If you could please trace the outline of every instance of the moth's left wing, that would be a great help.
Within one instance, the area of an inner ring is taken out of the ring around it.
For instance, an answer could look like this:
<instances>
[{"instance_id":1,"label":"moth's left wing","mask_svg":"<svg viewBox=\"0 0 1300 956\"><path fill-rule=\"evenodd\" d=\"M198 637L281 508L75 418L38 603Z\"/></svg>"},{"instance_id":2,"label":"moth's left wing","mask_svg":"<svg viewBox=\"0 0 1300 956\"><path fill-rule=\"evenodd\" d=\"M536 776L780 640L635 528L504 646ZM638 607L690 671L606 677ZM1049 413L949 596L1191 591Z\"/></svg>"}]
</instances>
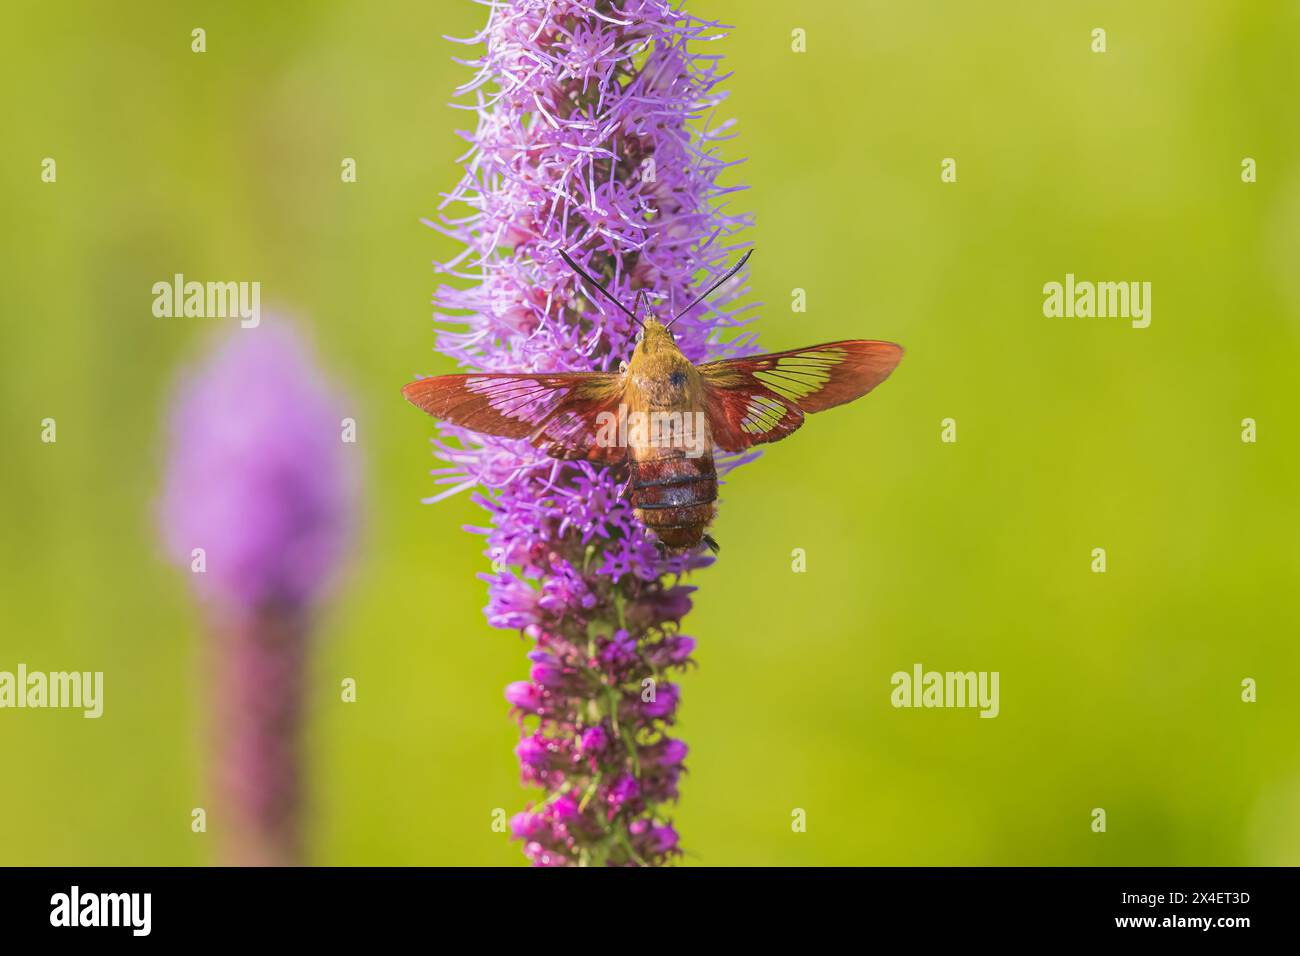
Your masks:
<instances>
[{"instance_id":1,"label":"moth's left wing","mask_svg":"<svg viewBox=\"0 0 1300 956\"><path fill-rule=\"evenodd\" d=\"M626 457L626 449L601 438L612 433L601 413L618 416L624 383L621 376L607 373L485 373L481 374L436 376L412 382L403 388L403 395L426 413L477 432L506 438L525 439L558 459L582 459L613 465Z\"/></svg>"},{"instance_id":2,"label":"moth's left wing","mask_svg":"<svg viewBox=\"0 0 1300 956\"><path fill-rule=\"evenodd\" d=\"M806 414L825 410L861 397L885 380L901 360L904 349L895 343L869 340L850 340L823 344L803 349L708 363L699 366L705 405L714 444L726 451L741 451L753 445L781 440L799 428Z\"/></svg>"}]
</instances>

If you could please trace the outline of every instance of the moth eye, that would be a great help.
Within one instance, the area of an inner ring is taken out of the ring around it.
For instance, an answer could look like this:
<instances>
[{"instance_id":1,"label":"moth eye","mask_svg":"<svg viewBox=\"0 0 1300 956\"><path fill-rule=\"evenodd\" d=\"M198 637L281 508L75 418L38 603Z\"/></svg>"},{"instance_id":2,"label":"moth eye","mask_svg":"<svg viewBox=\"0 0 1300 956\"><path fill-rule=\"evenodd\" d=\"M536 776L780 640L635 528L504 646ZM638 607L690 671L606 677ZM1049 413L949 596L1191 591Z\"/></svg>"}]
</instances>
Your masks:
<instances>
[{"instance_id":1,"label":"moth eye","mask_svg":"<svg viewBox=\"0 0 1300 956\"><path fill-rule=\"evenodd\" d=\"M635 335L635 342L639 344L644 340L644 334L643 330L638 330Z\"/></svg>"}]
</instances>

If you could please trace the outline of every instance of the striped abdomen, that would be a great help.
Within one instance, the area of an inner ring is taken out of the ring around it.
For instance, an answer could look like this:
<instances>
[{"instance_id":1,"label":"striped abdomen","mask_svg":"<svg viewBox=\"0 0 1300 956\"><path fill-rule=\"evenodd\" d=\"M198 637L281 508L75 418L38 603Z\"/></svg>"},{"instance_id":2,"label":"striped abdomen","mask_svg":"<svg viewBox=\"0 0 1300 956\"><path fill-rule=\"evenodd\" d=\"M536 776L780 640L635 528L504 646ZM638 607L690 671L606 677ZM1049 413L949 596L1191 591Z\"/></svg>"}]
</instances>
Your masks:
<instances>
[{"instance_id":1,"label":"striped abdomen","mask_svg":"<svg viewBox=\"0 0 1300 956\"><path fill-rule=\"evenodd\" d=\"M717 498L717 477L713 455L709 452L696 457L688 457L682 450L667 450L667 456L646 460L632 460L629 497L638 517L665 547L677 549L693 548L700 544L704 531L714 514L714 503Z\"/></svg>"}]
</instances>

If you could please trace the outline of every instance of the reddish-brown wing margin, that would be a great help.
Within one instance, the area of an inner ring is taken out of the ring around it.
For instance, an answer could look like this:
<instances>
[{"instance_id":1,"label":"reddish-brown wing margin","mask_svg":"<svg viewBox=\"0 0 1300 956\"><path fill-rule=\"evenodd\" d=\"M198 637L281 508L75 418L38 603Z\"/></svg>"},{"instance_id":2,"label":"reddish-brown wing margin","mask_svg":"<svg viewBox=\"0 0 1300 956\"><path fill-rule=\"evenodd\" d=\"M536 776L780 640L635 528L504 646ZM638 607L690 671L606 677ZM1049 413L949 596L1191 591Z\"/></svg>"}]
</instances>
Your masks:
<instances>
[{"instance_id":1,"label":"reddish-brown wing margin","mask_svg":"<svg viewBox=\"0 0 1300 956\"><path fill-rule=\"evenodd\" d=\"M778 353L707 363L699 367L704 390L704 400L714 442L720 449L733 452L784 438L800 427L805 414L822 411L860 398L885 380L901 360L904 349L895 343L871 340L846 340Z\"/></svg>"},{"instance_id":2,"label":"reddish-brown wing margin","mask_svg":"<svg viewBox=\"0 0 1300 956\"><path fill-rule=\"evenodd\" d=\"M627 450L611 444L598 445L600 412L618 415L623 386L621 377L607 373L485 373L481 374L434 376L413 382L403 388L403 396L428 414L480 433L514 439L524 439L556 458L582 459L611 464L623 460Z\"/></svg>"}]
</instances>

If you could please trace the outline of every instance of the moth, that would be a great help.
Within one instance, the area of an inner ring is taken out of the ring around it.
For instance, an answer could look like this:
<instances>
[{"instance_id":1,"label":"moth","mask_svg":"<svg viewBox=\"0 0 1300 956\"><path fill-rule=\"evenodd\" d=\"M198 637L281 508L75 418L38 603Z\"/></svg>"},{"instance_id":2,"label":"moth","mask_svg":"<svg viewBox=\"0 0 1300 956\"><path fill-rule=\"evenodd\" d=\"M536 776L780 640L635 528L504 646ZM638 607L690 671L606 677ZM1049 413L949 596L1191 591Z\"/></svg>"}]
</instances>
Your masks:
<instances>
[{"instance_id":1,"label":"moth","mask_svg":"<svg viewBox=\"0 0 1300 956\"><path fill-rule=\"evenodd\" d=\"M627 469L625 493L637 516L663 549L678 552L706 545L717 552L719 546L705 531L715 515L718 485L713 451L741 452L753 446L781 440L799 429L807 415L857 400L883 382L900 362L904 350L896 343L872 340L845 340L764 355L693 364L677 346L671 326L739 271L753 250L665 324L659 321L642 293L633 306L646 302L639 317L561 250L560 255L574 272L621 310L639 328L633 353L617 372L559 373L478 373L428 377L404 386L403 396L428 414L483 434L528 441L553 457Z\"/></svg>"}]
</instances>

